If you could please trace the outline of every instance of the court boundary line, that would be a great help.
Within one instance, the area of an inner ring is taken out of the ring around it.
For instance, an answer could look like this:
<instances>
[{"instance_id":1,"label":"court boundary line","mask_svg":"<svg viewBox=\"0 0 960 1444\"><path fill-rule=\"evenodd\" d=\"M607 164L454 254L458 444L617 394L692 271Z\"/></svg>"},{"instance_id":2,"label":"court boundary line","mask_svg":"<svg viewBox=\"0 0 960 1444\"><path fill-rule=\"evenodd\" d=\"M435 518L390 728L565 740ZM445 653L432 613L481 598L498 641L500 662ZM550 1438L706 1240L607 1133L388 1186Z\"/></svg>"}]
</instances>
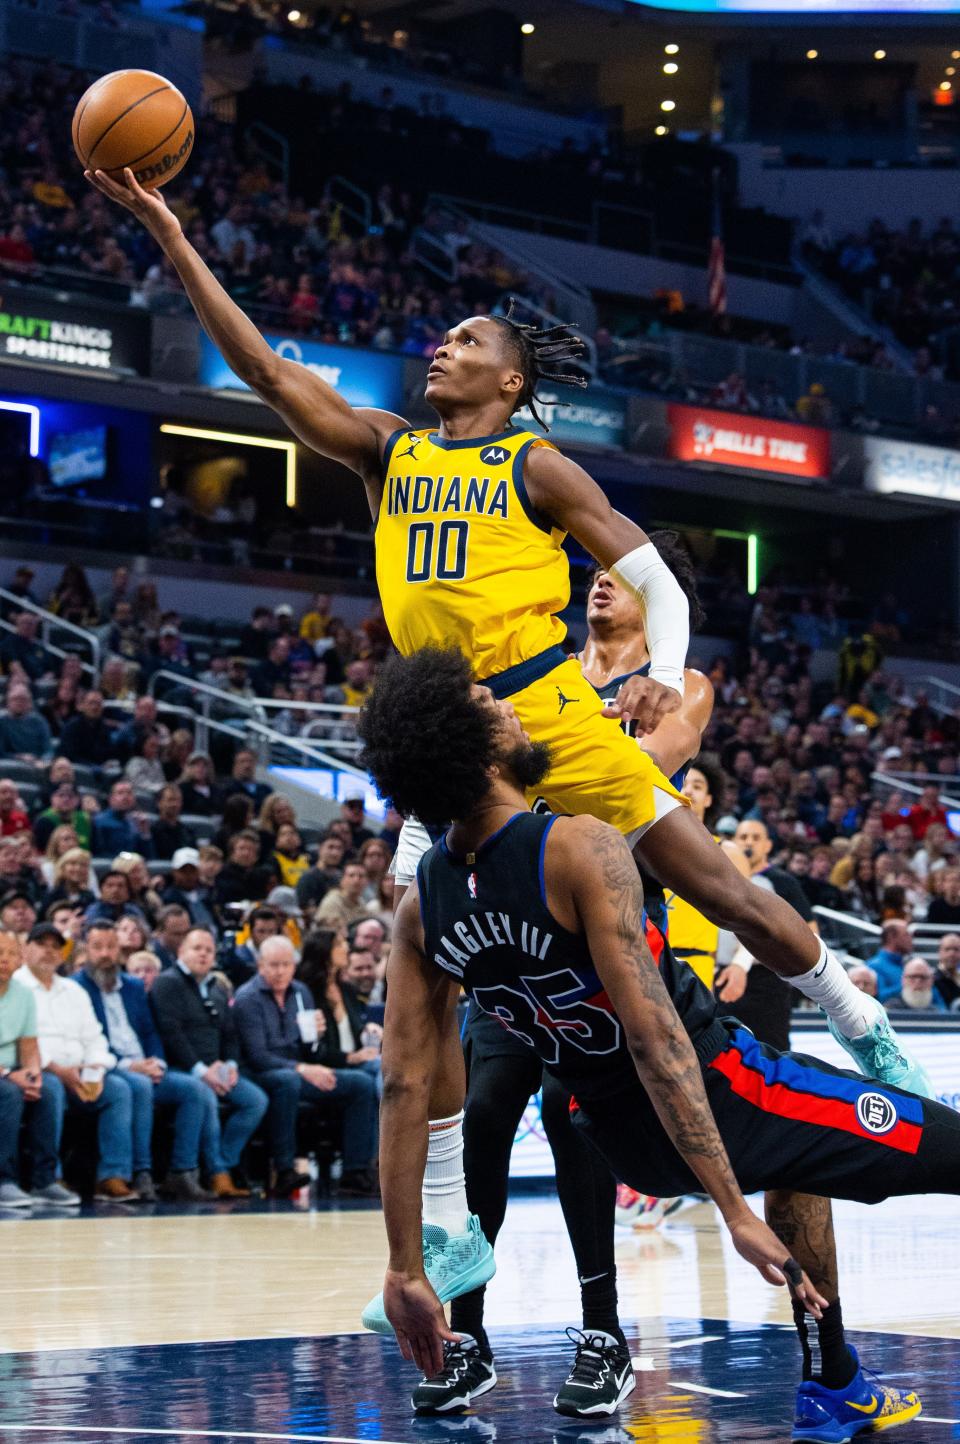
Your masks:
<instances>
[{"instance_id":1,"label":"court boundary line","mask_svg":"<svg viewBox=\"0 0 960 1444\"><path fill-rule=\"evenodd\" d=\"M0 1428L6 1431L22 1433L69 1433L73 1434L125 1436L130 1438L145 1437L171 1438L240 1439L255 1441L291 1441L295 1444L372 1444L370 1439L324 1434L254 1432L237 1429L210 1430L192 1429L178 1425L169 1428L93 1425L87 1426L63 1424L19 1424L2 1421ZM405 1444L405 1441L378 1440L375 1444Z\"/></svg>"}]
</instances>

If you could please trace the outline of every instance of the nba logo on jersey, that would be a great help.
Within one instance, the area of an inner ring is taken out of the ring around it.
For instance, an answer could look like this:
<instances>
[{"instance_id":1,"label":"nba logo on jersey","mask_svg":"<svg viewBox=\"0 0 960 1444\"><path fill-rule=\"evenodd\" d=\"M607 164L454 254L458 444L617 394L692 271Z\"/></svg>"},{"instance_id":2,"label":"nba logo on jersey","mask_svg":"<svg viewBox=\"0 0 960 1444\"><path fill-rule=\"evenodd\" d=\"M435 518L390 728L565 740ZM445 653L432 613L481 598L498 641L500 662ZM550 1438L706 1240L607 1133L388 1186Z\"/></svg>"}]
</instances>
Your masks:
<instances>
[{"instance_id":1,"label":"nba logo on jersey","mask_svg":"<svg viewBox=\"0 0 960 1444\"><path fill-rule=\"evenodd\" d=\"M475 872L471 872L468 876L467 881L468 891L471 898L476 900L477 896L477 876Z\"/></svg>"},{"instance_id":2,"label":"nba logo on jersey","mask_svg":"<svg viewBox=\"0 0 960 1444\"><path fill-rule=\"evenodd\" d=\"M481 450L479 454L481 462L490 465L502 465L508 460L509 456L507 449L502 446L494 445L490 445Z\"/></svg>"}]
</instances>

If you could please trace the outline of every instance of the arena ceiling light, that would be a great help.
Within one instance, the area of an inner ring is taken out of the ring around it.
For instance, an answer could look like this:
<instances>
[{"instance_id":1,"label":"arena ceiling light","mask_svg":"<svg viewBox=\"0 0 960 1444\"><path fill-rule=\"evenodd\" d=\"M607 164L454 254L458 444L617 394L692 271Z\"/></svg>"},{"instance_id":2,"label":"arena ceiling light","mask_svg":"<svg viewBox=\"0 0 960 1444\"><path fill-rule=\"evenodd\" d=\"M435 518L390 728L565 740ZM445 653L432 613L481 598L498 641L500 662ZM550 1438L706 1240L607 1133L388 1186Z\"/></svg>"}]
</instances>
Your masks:
<instances>
[{"instance_id":1,"label":"arena ceiling light","mask_svg":"<svg viewBox=\"0 0 960 1444\"><path fill-rule=\"evenodd\" d=\"M666 136L669 132L669 127L665 125L661 124L655 127L655 134L658 136Z\"/></svg>"},{"instance_id":2,"label":"arena ceiling light","mask_svg":"<svg viewBox=\"0 0 960 1444\"><path fill-rule=\"evenodd\" d=\"M39 452L40 408L32 404L4 400L0 400L0 411L24 414L29 416L29 452L31 457L36 458Z\"/></svg>"},{"instance_id":3,"label":"arena ceiling light","mask_svg":"<svg viewBox=\"0 0 960 1444\"><path fill-rule=\"evenodd\" d=\"M520 28L523 35L532 35L535 31L535 24L531 22L524 22Z\"/></svg>"},{"instance_id":4,"label":"arena ceiling light","mask_svg":"<svg viewBox=\"0 0 960 1444\"><path fill-rule=\"evenodd\" d=\"M676 102L671 99L666 99L660 102L660 109L665 112L672 112L676 106Z\"/></svg>"},{"instance_id":5,"label":"arena ceiling light","mask_svg":"<svg viewBox=\"0 0 960 1444\"><path fill-rule=\"evenodd\" d=\"M247 446L284 452L286 456L286 506L295 507L297 498L297 477L296 442L212 429L192 427L171 423L163 423L160 427L161 433L198 439L224 442L236 445Z\"/></svg>"},{"instance_id":6,"label":"arena ceiling light","mask_svg":"<svg viewBox=\"0 0 960 1444\"><path fill-rule=\"evenodd\" d=\"M815 49L809 49L806 53L806 58L809 60L813 60L817 59L819 55L819 51Z\"/></svg>"},{"instance_id":7,"label":"arena ceiling light","mask_svg":"<svg viewBox=\"0 0 960 1444\"><path fill-rule=\"evenodd\" d=\"M679 51L680 48L678 44L674 43L669 43L664 48L665 53L669 55L676 55Z\"/></svg>"},{"instance_id":8,"label":"arena ceiling light","mask_svg":"<svg viewBox=\"0 0 960 1444\"><path fill-rule=\"evenodd\" d=\"M886 50L882 49L877 49L874 53L873 58L878 61L884 60L887 56Z\"/></svg>"},{"instance_id":9,"label":"arena ceiling light","mask_svg":"<svg viewBox=\"0 0 960 1444\"><path fill-rule=\"evenodd\" d=\"M674 62L666 62L662 68L664 73L670 75L678 73L679 68L678 64Z\"/></svg>"}]
</instances>

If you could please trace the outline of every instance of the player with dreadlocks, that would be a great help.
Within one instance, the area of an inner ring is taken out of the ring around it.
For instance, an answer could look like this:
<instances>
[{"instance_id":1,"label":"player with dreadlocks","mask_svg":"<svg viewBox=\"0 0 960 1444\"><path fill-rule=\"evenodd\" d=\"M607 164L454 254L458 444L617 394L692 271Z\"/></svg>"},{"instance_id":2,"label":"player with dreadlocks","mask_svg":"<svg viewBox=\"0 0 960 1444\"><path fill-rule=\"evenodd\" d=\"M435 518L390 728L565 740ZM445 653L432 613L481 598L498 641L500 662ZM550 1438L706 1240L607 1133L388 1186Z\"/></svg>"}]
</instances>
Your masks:
<instances>
[{"instance_id":1,"label":"player with dreadlocks","mask_svg":"<svg viewBox=\"0 0 960 1444\"><path fill-rule=\"evenodd\" d=\"M867 1072L888 1082L920 1088L915 1067L897 1049L882 1007L850 984L842 967L787 904L738 875L647 751L609 719L632 722L642 738L681 707L689 632L688 606L683 591L640 526L614 510L593 477L542 437L511 421L542 380L582 386L582 342L570 327L539 330L506 317L472 316L447 331L428 370L425 399L439 419L435 426L415 429L395 413L352 407L313 370L277 355L204 264L159 192L144 192L127 168L122 185L102 171L86 174L91 184L139 218L173 263L202 326L235 373L313 450L350 468L361 478L376 527L376 571L383 609L393 641L403 655L431 645L455 646L496 700L508 697L526 732L550 746L553 764L544 799L556 812L592 814L642 846L645 865L714 922L735 932L754 958L778 972L829 1012L845 1045ZM455 1046L446 1047L434 1081L423 1222L434 1224L431 1278L447 1299L484 1282L493 1272L492 1253L467 1213L462 1166L463 1057ZM563 648L566 627L559 617L570 600L569 569L561 544L567 532L637 599L643 610L650 673L631 676L612 703L602 703ZM410 846L396 867L399 881L410 881ZM548 1026L564 1029L562 1013Z\"/></svg>"}]
</instances>

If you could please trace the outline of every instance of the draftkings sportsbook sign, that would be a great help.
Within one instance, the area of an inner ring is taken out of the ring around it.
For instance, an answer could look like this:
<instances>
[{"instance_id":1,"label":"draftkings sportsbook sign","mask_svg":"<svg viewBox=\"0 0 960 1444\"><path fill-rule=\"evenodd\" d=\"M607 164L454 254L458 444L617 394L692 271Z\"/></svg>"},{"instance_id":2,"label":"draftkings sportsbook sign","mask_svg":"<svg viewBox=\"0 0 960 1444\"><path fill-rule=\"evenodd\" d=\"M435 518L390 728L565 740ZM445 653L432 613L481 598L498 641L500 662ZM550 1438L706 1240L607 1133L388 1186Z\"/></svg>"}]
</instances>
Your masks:
<instances>
[{"instance_id":1,"label":"draftkings sportsbook sign","mask_svg":"<svg viewBox=\"0 0 960 1444\"><path fill-rule=\"evenodd\" d=\"M827 430L787 422L671 403L668 407L669 455L677 460L702 462L799 478L830 478L830 438Z\"/></svg>"},{"instance_id":2,"label":"draftkings sportsbook sign","mask_svg":"<svg viewBox=\"0 0 960 1444\"><path fill-rule=\"evenodd\" d=\"M149 365L149 318L142 312L103 309L83 304L69 305L0 294L0 357L33 363L57 365L85 371L126 371L147 375Z\"/></svg>"}]
</instances>

